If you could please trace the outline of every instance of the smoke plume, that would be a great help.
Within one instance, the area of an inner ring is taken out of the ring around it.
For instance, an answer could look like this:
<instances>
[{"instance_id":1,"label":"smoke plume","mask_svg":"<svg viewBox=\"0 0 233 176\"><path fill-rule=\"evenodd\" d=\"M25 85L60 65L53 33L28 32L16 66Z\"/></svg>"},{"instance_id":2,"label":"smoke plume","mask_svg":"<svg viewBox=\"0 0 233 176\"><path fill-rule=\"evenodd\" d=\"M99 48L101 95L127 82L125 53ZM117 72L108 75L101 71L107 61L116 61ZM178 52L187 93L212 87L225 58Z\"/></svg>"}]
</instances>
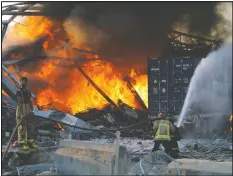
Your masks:
<instances>
[{"instance_id":1,"label":"smoke plume","mask_svg":"<svg viewBox=\"0 0 233 176\"><path fill-rule=\"evenodd\" d=\"M81 40L93 50L99 53L103 58L107 58L112 62L120 67L133 64L139 67L144 59L149 56L158 56L167 51L168 43L167 32L173 28L178 29L177 26L182 27L181 31L215 39L224 40L228 34L225 27L219 28L222 24L226 24L227 22L223 16L224 12L224 8L219 8L221 3L205 2L193 2L189 3L183 2L171 2L167 3L161 2L115 2L111 3L101 2L84 3L86 2L73 3L66 5L52 2L52 3L45 4L45 11L51 11L54 16L53 18L66 21L68 18L74 25L72 30L77 32L77 37ZM81 31L82 33L82 38L78 37ZM146 63L142 65L145 67Z\"/></svg>"}]
</instances>

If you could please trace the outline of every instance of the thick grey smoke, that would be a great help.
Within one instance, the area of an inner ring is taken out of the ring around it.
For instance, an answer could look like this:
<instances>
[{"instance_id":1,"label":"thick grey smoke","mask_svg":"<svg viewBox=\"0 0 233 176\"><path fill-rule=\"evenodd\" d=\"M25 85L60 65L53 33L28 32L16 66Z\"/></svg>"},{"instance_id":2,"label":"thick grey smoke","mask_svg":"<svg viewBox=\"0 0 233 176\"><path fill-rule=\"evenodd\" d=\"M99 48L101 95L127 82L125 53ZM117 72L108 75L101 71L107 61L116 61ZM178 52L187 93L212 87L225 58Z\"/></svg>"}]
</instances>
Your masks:
<instances>
[{"instance_id":1,"label":"thick grey smoke","mask_svg":"<svg viewBox=\"0 0 233 176\"><path fill-rule=\"evenodd\" d=\"M55 15L52 17L64 20L71 17L73 21L79 29L73 26L72 29L78 33L83 32L85 35L85 45L97 52L104 58L108 59L119 67L125 67L133 64L133 67L139 66L143 66L146 72L146 64L145 59L149 56L159 56L164 53L168 53L168 41L167 34L175 24L179 23L179 25L185 23L185 32L195 34L206 37L212 37L211 33L213 28L223 20L216 9L218 3L208 2L154 2L100 2L77 2L64 4L51 2L53 3L45 3L45 10ZM215 30L216 40L219 33L219 31ZM225 28L221 28L221 34L223 34ZM145 64L141 64L143 60Z\"/></svg>"},{"instance_id":2,"label":"thick grey smoke","mask_svg":"<svg viewBox=\"0 0 233 176\"><path fill-rule=\"evenodd\" d=\"M232 43L225 43L220 49L209 54L206 58L202 59L196 69L189 86L188 91L184 104L180 117L178 124L179 127L181 123L185 117L189 108L192 108L199 112L207 113L211 113L230 114L232 111Z\"/></svg>"},{"instance_id":3,"label":"thick grey smoke","mask_svg":"<svg viewBox=\"0 0 233 176\"><path fill-rule=\"evenodd\" d=\"M227 35L225 28L225 20L223 17L225 14L225 7L218 8L220 3L214 2L128 2L71 2L67 3L61 2L43 2L44 6L44 12L50 14L50 18L62 24L70 19L72 24L64 25L65 31L65 33L55 37L65 38L66 32L68 31L75 34L73 36L78 44L85 46L98 53L102 58L107 59L119 68L126 68L133 67L146 74L146 58L149 57L159 56L163 54L169 54L169 47L168 32L174 27L180 26L183 32L194 34L213 39L223 39L222 34ZM52 27L56 29L60 28L55 25Z\"/></svg>"}]
</instances>

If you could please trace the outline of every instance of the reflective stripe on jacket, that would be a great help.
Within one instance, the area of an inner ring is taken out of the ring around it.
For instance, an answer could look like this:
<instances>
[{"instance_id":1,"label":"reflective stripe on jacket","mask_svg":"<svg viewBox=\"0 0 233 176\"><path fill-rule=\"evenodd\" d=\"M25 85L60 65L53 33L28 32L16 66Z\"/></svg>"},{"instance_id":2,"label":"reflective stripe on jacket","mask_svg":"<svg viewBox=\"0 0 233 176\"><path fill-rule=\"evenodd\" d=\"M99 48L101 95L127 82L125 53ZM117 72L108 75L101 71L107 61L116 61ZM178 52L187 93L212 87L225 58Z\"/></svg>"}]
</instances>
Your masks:
<instances>
[{"instance_id":1,"label":"reflective stripe on jacket","mask_svg":"<svg viewBox=\"0 0 233 176\"><path fill-rule=\"evenodd\" d=\"M169 135L175 131L175 130L173 125L167 120L156 120L154 124L154 127L153 128L156 133L155 136L155 141L171 141L171 136Z\"/></svg>"}]
</instances>

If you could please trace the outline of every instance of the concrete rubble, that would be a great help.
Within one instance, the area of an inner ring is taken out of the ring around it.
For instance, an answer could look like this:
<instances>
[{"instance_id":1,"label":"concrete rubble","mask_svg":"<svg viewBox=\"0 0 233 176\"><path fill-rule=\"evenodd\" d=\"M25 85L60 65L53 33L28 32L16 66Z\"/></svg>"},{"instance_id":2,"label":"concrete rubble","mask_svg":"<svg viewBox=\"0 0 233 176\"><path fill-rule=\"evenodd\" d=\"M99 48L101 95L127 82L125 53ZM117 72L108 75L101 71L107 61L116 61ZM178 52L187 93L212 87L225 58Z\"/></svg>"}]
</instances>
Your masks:
<instances>
[{"instance_id":1,"label":"concrete rubble","mask_svg":"<svg viewBox=\"0 0 233 176\"><path fill-rule=\"evenodd\" d=\"M113 143L106 143L86 141L65 140L60 142L60 148L56 152L54 156L55 161L57 165L63 166L63 168L59 168L59 172L63 175L68 175L72 174L79 175L111 175L115 174L124 175L128 172L128 167L130 166L130 162L127 156L127 151L125 147L120 146L118 156L116 150L118 146Z\"/></svg>"},{"instance_id":2,"label":"concrete rubble","mask_svg":"<svg viewBox=\"0 0 233 176\"><path fill-rule=\"evenodd\" d=\"M116 141L115 137L111 137L106 134L93 132L96 134L92 135L85 139L72 134L70 139L61 139L69 137L69 135L65 134L59 136L61 137L52 139L52 136L44 136L37 140L39 145L45 144L48 145L48 142L54 141L53 145L59 145L59 149L49 153L53 159L46 161L43 166L40 164L36 164L29 167L27 166L21 166L21 171L25 175L68 175L76 173L79 174L89 173L89 175L95 175L99 174L104 175L110 175L115 173L114 166L116 148L114 147ZM121 132L121 137L119 142L120 146L119 163L119 174L122 175L128 174L133 175L137 174L142 176L144 172L149 175L169 175L169 172L173 173L178 171L175 165L173 167L171 158L167 157L162 151L151 153L153 146L153 140L154 132L146 125L126 130ZM189 138L185 138L178 142L180 150L179 159L185 158L190 159L201 159L216 162L232 162L232 133L228 133L227 135L221 136L215 136L211 139L207 138L199 139ZM117 119L117 113L109 113L109 109L106 111L95 110L91 109L92 113L101 112L100 117L99 126L93 125L93 123L96 118L86 120L90 112L85 112L85 114L79 114L77 119L82 122L85 127L89 127L88 122L97 129L101 130L118 129L115 127L126 127L129 122L127 118ZM3 133L7 132L7 126L12 125L12 129L14 127L13 122L9 123L9 119L15 114L15 110L12 105L5 104L3 116L4 120L3 129ZM11 172L4 171L3 175L10 175L17 172L14 170ZM55 116L60 114L53 110L52 118L56 118ZM76 121L70 120L69 123L80 124ZM78 130L76 134L80 134L82 130ZM152 156L157 159L155 164ZM140 171L143 166L144 171ZM55 173L53 168L57 168ZM44 112L42 115L47 116ZM73 119L77 117L71 116ZM164 150L161 145L161 150ZM91 167L93 169L87 169Z\"/></svg>"},{"instance_id":3,"label":"concrete rubble","mask_svg":"<svg viewBox=\"0 0 233 176\"><path fill-rule=\"evenodd\" d=\"M6 143L8 138L10 137L9 129L13 130L12 129L16 126L16 121L15 117L12 121L12 117L14 117L16 112L16 110L15 106L9 105L11 104L3 103L2 104L2 118L1 116L2 122L2 129L1 127L2 135L2 144Z\"/></svg>"},{"instance_id":4,"label":"concrete rubble","mask_svg":"<svg viewBox=\"0 0 233 176\"><path fill-rule=\"evenodd\" d=\"M232 141L228 141L227 138L225 139L213 139L215 140L208 139L204 139L194 140L190 139L182 140L179 142L180 150L180 155L183 157L187 158L204 159L219 161L232 161Z\"/></svg>"},{"instance_id":5,"label":"concrete rubble","mask_svg":"<svg viewBox=\"0 0 233 176\"><path fill-rule=\"evenodd\" d=\"M18 172L22 175L68 175L72 174L79 175L84 173L89 175L95 167L99 168L98 172L94 171L91 175L109 175L109 171L112 172L111 167L106 167L106 165L100 164L100 160L104 158L111 153L114 152L114 148L112 148L111 144L97 143L98 142L93 143L89 142L85 143L80 143L80 149L74 152L74 148L78 145L72 145L77 142L70 141L62 146L53 156L54 161L49 164L41 164L25 166L18 168ZM162 151L151 152L146 155L136 164L130 165L130 162L127 164L127 153L125 149L121 155L124 156L121 161L123 163L121 167L125 165L128 165L127 169L122 169L126 172L128 169L127 175L193 175L232 175L232 162L218 162L206 160L186 159L177 159L176 162ZM83 153L85 149L86 150L99 151L94 154L93 152L88 153L92 155L89 156ZM62 160L57 158L54 155L63 155L64 158ZM118 173L118 175L125 175L125 173ZM100 150L107 152L101 154ZM83 166L87 165L92 169L85 167ZM70 155L68 151L72 151ZM97 157L96 153L100 153ZM105 163L109 163L107 159ZM68 148L65 151L64 148ZM83 151L79 150L83 148Z\"/></svg>"},{"instance_id":6,"label":"concrete rubble","mask_svg":"<svg viewBox=\"0 0 233 176\"><path fill-rule=\"evenodd\" d=\"M177 166L179 169L179 175L232 175L232 162L217 162L206 160L188 159L179 159L175 161L174 161L168 165L168 175L177 175Z\"/></svg>"},{"instance_id":7,"label":"concrete rubble","mask_svg":"<svg viewBox=\"0 0 233 176\"><path fill-rule=\"evenodd\" d=\"M162 151L158 151L152 153L152 152L148 154L144 157L136 164L135 164L131 170L128 174L129 175L162 175L166 174L167 170L167 166L171 161L172 163L172 159Z\"/></svg>"},{"instance_id":8,"label":"concrete rubble","mask_svg":"<svg viewBox=\"0 0 233 176\"><path fill-rule=\"evenodd\" d=\"M224 139L213 139L215 140L207 139L183 139L180 141L178 141L179 146L180 150L180 158L189 158L206 159L220 161L220 159L224 161L232 161L232 141L230 141L226 138ZM123 137L125 138L121 138L120 143L121 145L126 147L128 151L128 153L133 163L136 163L151 151L154 145L153 140L149 139L145 140L134 137ZM108 143L108 141L113 141L115 140L103 139L92 139L92 141L99 141ZM198 144L198 150L195 150L195 144ZM163 147L161 146L160 150L163 150Z\"/></svg>"}]
</instances>

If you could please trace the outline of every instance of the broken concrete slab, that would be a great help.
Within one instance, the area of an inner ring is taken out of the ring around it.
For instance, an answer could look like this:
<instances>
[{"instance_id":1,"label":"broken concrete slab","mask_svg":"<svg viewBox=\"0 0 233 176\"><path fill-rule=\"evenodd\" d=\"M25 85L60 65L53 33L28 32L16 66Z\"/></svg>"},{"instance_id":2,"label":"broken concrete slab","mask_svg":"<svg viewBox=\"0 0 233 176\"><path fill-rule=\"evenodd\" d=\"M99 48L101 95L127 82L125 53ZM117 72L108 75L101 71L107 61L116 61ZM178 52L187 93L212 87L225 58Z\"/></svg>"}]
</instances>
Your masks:
<instances>
[{"instance_id":1,"label":"broken concrete slab","mask_svg":"<svg viewBox=\"0 0 233 176\"><path fill-rule=\"evenodd\" d=\"M60 141L60 146L59 150L63 149L64 148L82 149L89 150L108 151L106 152L109 152L114 153L116 149L114 144L108 144L101 142L84 141L74 140L65 139Z\"/></svg>"},{"instance_id":2,"label":"broken concrete slab","mask_svg":"<svg viewBox=\"0 0 233 176\"><path fill-rule=\"evenodd\" d=\"M169 164L168 167L168 175L176 175L179 169L180 175L232 175L232 162L217 162L206 160L188 159L178 159L177 162L174 161Z\"/></svg>"},{"instance_id":3,"label":"broken concrete slab","mask_svg":"<svg viewBox=\"0 0 233 176\"><path fill-rule=\"evenodd\" d=\"M120 146L119 151L119 156L116 156L116 150L117 144L112 144L97 142L88 141L68 140L61 140L60 143L60 148L56 152L55 157L54 155L55 160L58 165L64 166L64 169L61 169L61 174L66 175L105 175L114 175L114 172L116 163L115 159L119 157L118 165L118 173L116 174L124 175L128 172L129 168L129 162L127 152L127 148Z\"/></svg>"},{"instance_id":4,"label":"broken concrete slab","mask_svg":"<svg viewBox=\"0 0 233 176\"><path fill-rule=\"evenodd\" d=\"M159 151L161 150L154 152L152 152L147 155L136 164L134 166L128 174L129 175L163 175L165 174L167 170L167 165L173 160L163 151Z\"/></svg>"}]
</instances>

